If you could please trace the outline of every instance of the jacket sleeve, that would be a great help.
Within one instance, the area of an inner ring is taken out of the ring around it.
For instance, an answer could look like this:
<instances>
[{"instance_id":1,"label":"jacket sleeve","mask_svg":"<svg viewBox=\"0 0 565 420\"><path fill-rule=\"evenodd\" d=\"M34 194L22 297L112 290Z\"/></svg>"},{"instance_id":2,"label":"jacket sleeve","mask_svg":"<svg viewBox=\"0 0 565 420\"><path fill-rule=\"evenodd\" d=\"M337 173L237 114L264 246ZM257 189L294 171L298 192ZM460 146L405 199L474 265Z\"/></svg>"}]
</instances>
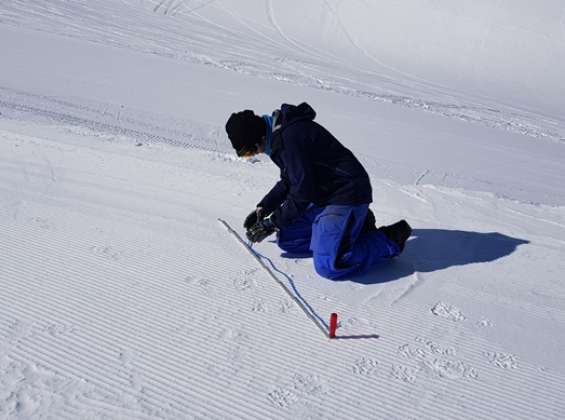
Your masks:
<instances>
[{"instance_id":1,"label":"jacket sleeve","mask_svg":"<svg viewBox=\"0 0 565 420\"><path fill-rule=\"evenodd\" d=\"M316 181L310 157L306 145L306 139L299 138L292 142L287 142L283 157L285 162L286 174L286 178L288 181L288 193L285 199L279 207L274 211L272 219L276 226L280 228L290 224L304 212L310 204L315 200L316 188Z\"/></svg>"},{"instance_id":2,"label":"jacket sleeve","mask_svg":"<svg viewBox=\"0 0 565 420\"><path fill-rule=\"evenodd\" d=\"M289 189L289 185L288 181L281 171L281 178L257 205L257 207L261 207L265 210L266 214L270 214L280 206L285 200L288 194Z\"/></svg>"}]
</instances>

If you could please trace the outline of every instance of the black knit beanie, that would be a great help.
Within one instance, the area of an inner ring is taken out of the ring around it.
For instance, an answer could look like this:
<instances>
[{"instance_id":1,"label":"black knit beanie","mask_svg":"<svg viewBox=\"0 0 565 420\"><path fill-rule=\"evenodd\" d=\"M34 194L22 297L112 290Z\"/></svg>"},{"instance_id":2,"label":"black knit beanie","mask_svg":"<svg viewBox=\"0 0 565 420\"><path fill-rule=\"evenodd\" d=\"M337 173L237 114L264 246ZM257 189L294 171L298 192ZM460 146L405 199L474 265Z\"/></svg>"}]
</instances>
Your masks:
<instances>
[{"instance_id":1,"label":"black knit beanie","mask_svg":"<svg viewBox=\"0 0 565 420\"><path fill-rule=\"evenodd\" d=\"M244 147L251 147L262 142L262 137L266 135L266 125L264 119L254 114L254 112L250 110L245 110L237 113L232 113L227 122L225 128L233 147L236 151L241 149Z\"/></svg>"}]
</instances>

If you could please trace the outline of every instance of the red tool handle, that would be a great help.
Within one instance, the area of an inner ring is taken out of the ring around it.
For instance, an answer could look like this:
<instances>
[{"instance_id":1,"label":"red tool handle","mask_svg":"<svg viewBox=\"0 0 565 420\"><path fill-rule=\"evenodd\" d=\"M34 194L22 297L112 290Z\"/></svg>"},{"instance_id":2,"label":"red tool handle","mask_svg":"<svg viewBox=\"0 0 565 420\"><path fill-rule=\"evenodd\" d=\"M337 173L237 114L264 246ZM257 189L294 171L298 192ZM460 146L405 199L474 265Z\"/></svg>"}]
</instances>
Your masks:
<instances>
[{"instance_id":1,"label":"red tool handle","mask_svg":"<svg viewBox=\"0 0 565 420\"><path fill-rule=\"evenodd\" d=\"M338 315L337 317L337 313L332 313L330 317L330 321L329 336L330 340L332 338L336 338L337 321Z\"/></svg>"}]
</instances>

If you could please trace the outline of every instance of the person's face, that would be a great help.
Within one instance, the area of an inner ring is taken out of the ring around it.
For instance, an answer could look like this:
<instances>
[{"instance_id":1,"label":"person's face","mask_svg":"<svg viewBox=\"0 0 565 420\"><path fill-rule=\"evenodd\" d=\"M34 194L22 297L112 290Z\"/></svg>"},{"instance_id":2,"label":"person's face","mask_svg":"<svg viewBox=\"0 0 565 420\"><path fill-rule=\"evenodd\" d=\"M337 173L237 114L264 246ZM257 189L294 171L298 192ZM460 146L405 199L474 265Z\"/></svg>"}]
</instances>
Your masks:
<instances>
[{"instance_id":1,"label":"person's face","mask_svg":"<svg viewBox=\"0 0 565 420\"><path fill-rule=\"evenodd\" d=\"M254 156L260 153L264 153L264 142L263 140L260 144L256 144L252 147L245 147L241 149L236 152L239 158L240 157L249 158Z\"/></svg>"},{"instance_id":2,"label":"person's face","mask_svg":"<svg viewBox=\"0 0 565 420\"><path fill-rule=\"evenodd\" d=\"M261 144L257 144L257 153L264 153L265 147L265 142L263 137L263 140Z\"/></svg>"}]
</instances>

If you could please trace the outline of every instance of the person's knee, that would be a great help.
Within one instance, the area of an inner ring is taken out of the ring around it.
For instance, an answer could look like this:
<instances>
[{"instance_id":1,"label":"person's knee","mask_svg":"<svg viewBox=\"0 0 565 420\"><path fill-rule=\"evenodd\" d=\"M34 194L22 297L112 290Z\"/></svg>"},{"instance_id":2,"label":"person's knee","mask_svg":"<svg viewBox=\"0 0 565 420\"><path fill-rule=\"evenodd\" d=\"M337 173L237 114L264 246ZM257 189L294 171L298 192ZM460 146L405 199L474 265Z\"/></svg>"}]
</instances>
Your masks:
<instances>
[{"instance_id":1,"label":"person's knee","mask_svg":"<svg viewBox=\"0 0 565 420\"><path fill-rule=\"evenodd\" d=\"M336 269L330 258L314 254L314 267L318 275L325 278L333 280L337 279L343 275L342 270Z\"/></svg>"}]
</instances>

